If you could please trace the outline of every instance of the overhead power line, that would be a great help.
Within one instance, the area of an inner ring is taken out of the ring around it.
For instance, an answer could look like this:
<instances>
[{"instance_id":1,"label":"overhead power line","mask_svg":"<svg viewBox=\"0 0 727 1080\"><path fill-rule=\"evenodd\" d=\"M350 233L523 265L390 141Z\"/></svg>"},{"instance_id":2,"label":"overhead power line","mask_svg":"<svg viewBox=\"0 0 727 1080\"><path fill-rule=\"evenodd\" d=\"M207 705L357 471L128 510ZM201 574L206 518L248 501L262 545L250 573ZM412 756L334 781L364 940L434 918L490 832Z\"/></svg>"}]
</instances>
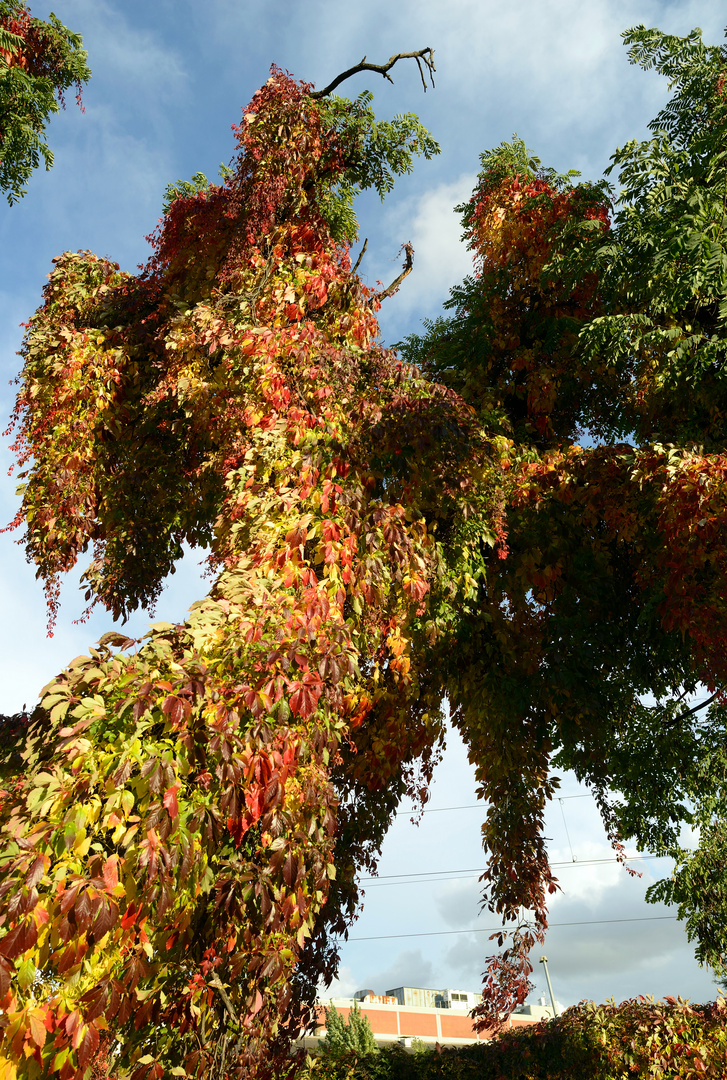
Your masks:
<instances>
[{"instance_id":1,"label":"overhead power line","mask_svg":"<svg viewBox=\"0 0 727 1080\"><path fill-rule=\"evenodd\" d=\"M361 878L361 884L370 887L377 885L394 884L425 883L422 879L433 881L455 880L465 876L476 874L481 875L484 871L484 867L437 871L416 872ZM618 863L618 859L611 857L600 859L554 862L549 865L553 868L580 867ZM662 856L650 855L637 855L626 857L626 863L659 858Z\"/></svg>"},{"instance_id":2,"label":"overhead power line","mask_svg":"<svg viewBox=\"0 0 727 1080\"><path fill-rule=\"evenodd\" d=\"M497 933L508 928L498 927L492 928L471 928L459 930L419 932L382 935L376 935L361 937L349 937L346 942L359 942L423 937L459 935L473 933ZM676 921L677 916L653 916L649 917L641 917L600 920L590 920L550 923L548 928L590 925L620 924L625 923L649 921Z\"/></svg>"},{"instance_id":3,"label":"overhead power line","mask_svg":"<svg viewBox=\"0 0 727 1080\"><path fill-rule=\"evenodd\" d=\"M474 809L483 809L484 801L473 804L469 804L456 806L427 808L421 810L415 807L409 808L408 810L400 809L397 814L405 816L411 814L426 813L435 813ZM571 799L593 798L591 793L557 797L562 800Z\"/></svg>"}]
</instances>

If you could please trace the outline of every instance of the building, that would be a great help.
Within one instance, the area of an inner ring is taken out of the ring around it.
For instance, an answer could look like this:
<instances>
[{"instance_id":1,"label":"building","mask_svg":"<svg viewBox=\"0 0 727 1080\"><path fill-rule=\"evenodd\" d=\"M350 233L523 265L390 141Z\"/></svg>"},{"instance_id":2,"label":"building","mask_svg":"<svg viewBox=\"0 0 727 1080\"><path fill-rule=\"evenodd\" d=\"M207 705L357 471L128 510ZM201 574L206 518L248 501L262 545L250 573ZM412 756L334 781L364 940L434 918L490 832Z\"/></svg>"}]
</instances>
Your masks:
<instances>
[{"instance_id":1,"label":"building","mask_svg":"<svg viewBox=\"0 0 727 1080\"><path fill-rule=\"evenodd\" d=\"M393 997L402 1006L417 1006L469 1011L482 1001L482 995L466 991L457 991L449 989L437 990L427 988L403 987L388 990L386 994Z\"/></svg>"},{"instance_id":2,"label":"building","mask_svg":"<svg viewBox=\"0 0 727 1080\"><path fill-rule=\"evenodd\" d=\"M307 1049L315 1049L326 1034L326 1009L333 1006L346 1021L351 1010L357 1006L368 1019L378 1045L382 1046L397 1042L410 1046L412 1039L417 1039L427 1045L458 1046L489 1040L490 1032L476 1032L469 1011L482 1000L480 994L461 990L408 987L401 986L377 995L373 990L358 990L353 998L333 998L319 1003L317 1011L317 1026L313 1034L306 1035L299 1043ZM542 1004L521 1006L508 1020L507 1029L531 1025L552 1016L551 1010Z\"/></svg>"}]
</instances>

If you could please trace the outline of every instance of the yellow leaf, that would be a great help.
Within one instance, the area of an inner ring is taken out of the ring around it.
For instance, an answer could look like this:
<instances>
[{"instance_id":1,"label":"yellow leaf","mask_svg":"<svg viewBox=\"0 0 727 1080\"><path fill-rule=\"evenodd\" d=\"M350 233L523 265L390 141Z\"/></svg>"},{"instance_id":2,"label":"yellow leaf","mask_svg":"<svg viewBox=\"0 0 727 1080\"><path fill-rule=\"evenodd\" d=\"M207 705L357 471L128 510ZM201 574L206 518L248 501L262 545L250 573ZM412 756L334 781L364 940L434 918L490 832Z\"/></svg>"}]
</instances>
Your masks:
<instances>
[{"instance_id":1,"label":"yellow leaf","mask_svg":"<svg viewBox=\"0 0 727 1080\"><path fill-rule=\"evenodd\" d=\"M4 1057L0 1056L0 1080L16 1080L17 1074L17 1069L15 1064Z\"/></svg>"}]
</instances>

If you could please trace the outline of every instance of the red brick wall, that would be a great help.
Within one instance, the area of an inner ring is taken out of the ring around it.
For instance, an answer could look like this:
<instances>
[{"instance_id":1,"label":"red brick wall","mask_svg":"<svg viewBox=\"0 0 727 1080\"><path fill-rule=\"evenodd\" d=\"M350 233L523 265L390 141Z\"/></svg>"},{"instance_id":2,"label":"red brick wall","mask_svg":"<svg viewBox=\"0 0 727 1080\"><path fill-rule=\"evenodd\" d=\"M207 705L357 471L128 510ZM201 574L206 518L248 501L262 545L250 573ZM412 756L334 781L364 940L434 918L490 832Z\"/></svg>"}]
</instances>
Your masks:
<instances>
[{"instance_id":1,"label":"red brick wall","mask_svg":"<svg viewBox=\"0 0 727 1080\"><path fill-rule=\"evenodd\" d=\"M440 1018L442 1038L476 1039L477 1035L473 1027L473 1020L465 1014L460 1014L446 1015L440 1014Z\"/></svg>"},{"instance_id":2,"label":"red brick wall","mask_svg":"<svg viewBox=\"0 0 727 1080\"><path fill-rule=\"evenodd\" d=\"M416 1037L414 1036L424 1037L422 1036L438 1037L436 1014L420 1012L409 1012L399 1011L399 1017L401 1036Z\"/></svg>"},{"instance_id":3,"label":"red brick wall","mask_svg":"<svg viewBox=\"0 0 727 1080\"><path fill-rule=\"evenodd\" d=\"M453 1039L482 1040L489 1038L489 1032L477 1033L474 1029L472 1019L466 1014L443 1009L438 1012L388 1008L379 1008L362 1003L360 1007L362 1012L369 1020L374 1035L389 1037L415 1037L440 1038L444 1041ZM507 1027L521 1027L530 1025L536 1021L530 1018L512 1016ZM318 1007L317 1012L317 1022L320 1027L325 1027L325 1007ZM343 1019L347 1021L350 1009L344 1006L336 1008ZM439 1016L440 1030L436 1025Z\"/></svg>"}]
</instances>

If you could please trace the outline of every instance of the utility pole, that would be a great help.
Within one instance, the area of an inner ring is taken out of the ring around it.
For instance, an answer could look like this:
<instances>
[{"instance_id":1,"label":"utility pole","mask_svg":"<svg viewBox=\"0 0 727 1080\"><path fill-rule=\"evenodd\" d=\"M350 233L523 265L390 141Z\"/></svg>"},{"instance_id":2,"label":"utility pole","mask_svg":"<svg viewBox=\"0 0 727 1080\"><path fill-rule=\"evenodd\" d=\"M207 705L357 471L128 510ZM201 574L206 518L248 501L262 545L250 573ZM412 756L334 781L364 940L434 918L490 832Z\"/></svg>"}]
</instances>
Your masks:
<instances>
[{"instance_id":1,"label":"utility pole","mask_svg":"<svg viewBox=\"0 0 727 1080\"><path fill-rule=\"evenodd\" d=\"M543 955L540 959L540 963L543 964L553 1010L554 1019L558 1014L547 964L547 957Z\"/></svg>"}]
</instances>

